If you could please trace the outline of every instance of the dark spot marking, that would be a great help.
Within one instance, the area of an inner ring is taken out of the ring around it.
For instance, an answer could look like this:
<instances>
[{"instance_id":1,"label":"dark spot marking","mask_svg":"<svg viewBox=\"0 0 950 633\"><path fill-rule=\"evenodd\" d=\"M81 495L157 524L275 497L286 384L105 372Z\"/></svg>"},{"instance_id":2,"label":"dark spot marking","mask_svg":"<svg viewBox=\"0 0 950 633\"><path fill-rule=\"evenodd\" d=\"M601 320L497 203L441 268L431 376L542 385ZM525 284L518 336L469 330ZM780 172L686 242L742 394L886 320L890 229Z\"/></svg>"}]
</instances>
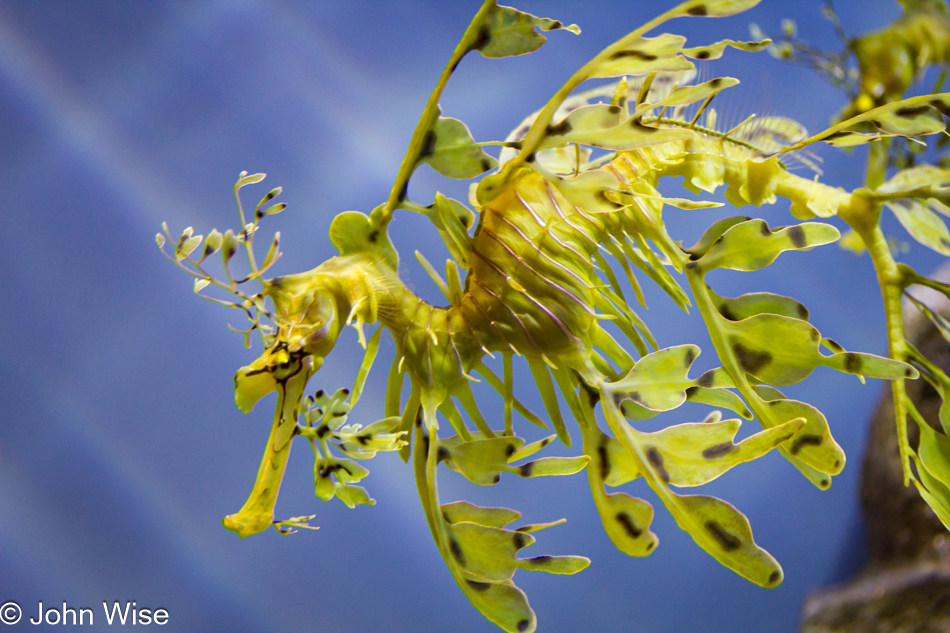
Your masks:
<instances>
[{"instance_id":1,"label":"dark spot marking","mask_svg":"<svg viewBox=\"0 0 950 633\"><path fill-rule=\"evenodd\" d=\"M716 540L725 551L734 551L740 548L742 543L740 539L726 530L716 521L712 520L707 520L704 525L706 529Z\"/></svg>"},{"instance_id":2,"label":"dark spot marking","mask_svg":"<svg viewBox=\"0 0 950 633\"><path fill-rule=\"evenodd\" d=\"M730 321L736 321L738 320L736 316L730 309L727 303L724 303L719 306L718 310L723 318Z\"/></svg>"},{"instance_id":3,"label":"dark spot marking","mask_svg":"<svg viewBox=\"0 0 950 633\"><path fill-rule=\"evenodd\" d=\"M473 50L480 50L491 42L491 33L490 29L487 25L483 25L479 31L476 40L473 44Z\"/></svg>"},{"instance_id":4,"label":"dark spot marking","mask_svg":"<svg viewBox=\"0 0 950 633\"><path fill-rule=\"evenodd\" d=\"M615 515L615 518L620 524L631 538L635 539L640 537L643 533L641 529L637 528L629 514L625 512L620 512Z\"/></svg>"},{"instance_id":5,"label":"dark spot marking","mask_svg":"<svg viewBox=\"0 0 950 633\"><path fill-rule=\"evenodd\" d=\"M840 459L836 459L833 465L834 468L839 468L841 465L841 461Z\"/></svg>"},{"instance_id":6,"label":"dark spot marking","mask_svg":"<svg viewBox=\"0 0 950 633\"><path fill-rule=\"evenodd\" d=\"M609 459L609 455L606 442L602 442L598 447L599 469L599 473L601 480L606 480L611 470L611 464Z\"/></svg>"},{"instance_id":7,"label":"dark spot marking","mask_svg":"<svg viewBox=\"0 0 950 633\"><path fill-rule=\"evenodd\" d=\"M706 371L697 381L697 385L701 387L707 388L711 387L714 381L715 376L713 371Z\"/></svg>"},{"instance_id":8,"label":"dark spot marking","mask_svg":"<svg viewBox=\"0 0 950 633\"><path fill-rule=\"evenodd\" d=\"M487 158L483 158L480 163L480 166L483 172L488 171L491 167L491 163Z\"/></svg>"},{"instance_id":9,"label":"dark spot marking","mask_svg":"<svg viewBox=\"0 0 950 633\"><path fill-rule=\"evenodd\" d=\"M533 152L527 156L525 160L528 163L532 163L535 161L536 157L535 153Z\"/></svg>"},{"instance_id":10,"label":"dark spot marking","mask_svg":"<svg viewBox=\"0 0 950 633\"><path fill-rule=\"evenodd\" d=\"M724 442L712 446L702 451L703 458L710 460L716 459L729 453L735 449L735 445L731 442Z\"/></svg>"},{"instance_id":11,"label":"dark spot marking","mask_svg":"<svg viewBox=\"0 0 950 633\"><path fill-rule=\"evenodd\" d=\"M551 136L561 136L569 133L572 129L571 123L566 119L555 125L549 125L547 128L546 133Z\"/></svg>"},{"instance_id":12,"label":"dark spot marking","mask_svg":"<svg viewBox=\"0 0 950 633\"><path fill-rule=\"evenodd\" d=\"M465 557L460 545L454 538L450 538L449 543L450 550L453 556L460 565L464 567L465 565Z\"/></svg>"},{"instance_id":13,"label":"dark spot marking","mask_svg":"<svg viewBox=\"0 0 950 633\"><path fill-rule=\"evenodd\" d=\"M911 377L914 375L914 371L910 368L907 368L904 372L905 377Z\"/></svg>"},{"instance_id":14,"label":"dark spot marking","mask_svg":"<svg viewBox=\"0 0 950 633\"><path fill-rule=\"evenodd\" d=\"M793 245L797 248L803 248L807 245L805 233L801 226L793 226L788 229L788 235Z\"/></svg>"},{"instance_id":15,"label":"dark spot marking","mask_svg":"<svg viewBox=\"0 0 950 633\"><path fill-rule=\"evenodd\" d=\"M327 435L330 431L329 426L322 424L317 428L316 433L317 437L321 439Z\"/></svg>"},{"instance_id":16,"label":"dark spot marking","mask_svg":"<svg viewBox=\"0 0 950 633\"><path fill-rule=\"evenodd\" d=\"M853 373L857 373L862 369L863 363L861 356L855 353L844 353L844 363L846 371Z\"/></svg>"},{"instance_id":17,"label":"dark spot marking","mask_svg":"<svg viewBox=\"0 0 950 633\"><path fill-rule=\"evenodd\" d=\"M423 445L423 451L424 455L428 456L430 444L430 440L429 436L424 434L422 437Z\"/></svg>"},{"instance_id":18,"label":"dark spot marking","mask_svg":"<svg viewBox=\"0 0 950 633\"><path fill-rule=\"evenodd\" d=\"M854 133L843 131L839 131L831 134L821 139L827 141L850 136Z\"/></svg>"},{"instance_id":19,"label":"dark spot marking","mask_svg":"<svg viewBox=\"0 0 950 633\"><path fill-rule=\"evenodd\" d=\"M513 534L513 543L516 550L519 550L525 547L526 541L525 536L521 533L517 532Z\"/></svg>"},{"instance_id":20,"label":"dark spot marking","mask_svg":"<svg viewBox=\"0 0 950 633\"><path fill-rule=\"evenodd\" d=\"M655 546L655 542L652 541L647 544L646 549L647 552L651 551L654 547Z\"/></svg>"},{"instance_id":21,"label":"dark spot marking","mask_svg":"<svg viewBox=\"0 0 950 633\"><path fill-rule=\"evenodd\" d=\"M545 565L551 562L552 557L548 555L543 555L539 556L526 559L533 564L540 565Z\"/></svg>"},{"instance_id":22,"label":"dark spot marking","mask_svg":"<svg viewBox=\"0 0 950 633\"><path fill-rule=\"evenodd\" d=\"M797 306L797 311L801 319L807 321L809 316L809 312L805 306L799 303Z\"/></svg>"},{"instance_id":23,"label":"dark spot marking","mask_svg":"<svg viewBox=\"0 0 950 633\"><path fill-rule=\"evenodd\" d=\"M833 351L838 352L843 352L844 348L838 343L834 340L830 338L825 338L824 340Z\"/></svg>"},{"instance_id":24,"label":"dark spot marking","mask_svg":"<svg viewBox=\"0 0 950 633\"><path fill-rule=\"evenodd\" d=\"M723 79L718 77L713 79L709 82L710 87L714 88L718 88L722 83Z\"/></svg>"},{"instance_id":25,"label":"dark spot marking","mask_svg":"<svg viewBox=\"0 0 950 633\"><path fill-rule=\"evenodd\" d=\"M762 235L768 236L772 234L772 232L769 227L767 223L765 221L761 221L760 224L760 231Z\"/></svg>"},{"instance_id":26,"label":"dark spot marking","mask_svg":"<svg viewBox=\"0 0 950 633\"><path fill-rule=\"evenodd\" d=\"M768 585L772 585L776 584L779 580L781 576L780 572L776 570L771 573L768 580Z\"/></svg>"},{"instance_id":27,"label":"dark spot marking","mask_svg":"<svg viewBox=\"0 0 950 633\"><path fill-rule=\"evenodd\" d=\"M601 397L600 392L589 385L585 381L581 380L580 384L582 388L587 394L590 406L594 407Z\"/></svg>"},{"instance_id":28,"label":"dark spot marking","mask_svg":"<svg viewBox=\"0 0 950 633\"><path fill-rule=\"evenodd\" d=\"M687 14L691 16L699 16L697 17L706 16L708 12L707 8L703 5L698 5L688 9Z\"/></svg>"},{"instance_id":29,"label":"dark spot marking","mask_svg":"<svg viewBox=\"0 0 950 633\"><path fill-rule=\"evenodd\" d=\"M705 60L710 58L711 54L711 52L707 50L703 50L698 52L693 56L697 59L704 60Z\"/></svg>"},{"instance_id":30,"label":"dark spot marking","mask_svg":"<svg viewBox=\"0 0 950 633\"><path fill-rule=\"evenodd\" d=\"M939 111L945 116L950 115L950 107L945 103L939 99L934 99L930 101L930 105L934 107Z\"/></svg>"},{"instance_id":31,"label":"dark spot marking","mask_svg":"<svg viewBox=\"0 0 950 633\"><path fill-rule=\"evenodd\" d=\"M491 583L475 581L474 580L466 579L467 584L474 590L480 592L486 591L491 587Z\"/></svg>"},{"instance_id":32,"label":"dark spot marking","mask_svg":"<svg viewBox=\"0 0 950 633\"><path fill-rule=\"evenodd\" d=\"M436 146L437 136L434 130L431 129L426 132L420 152L419 156L421 160L432 155Z\"/></svg>"},{"instance_id":33,"label":"dark spot marking","mask_svg":"<svg viewBox=\"0 0 950 633\"><path fill-rule=\"evenodd\" d=\"M820 338L820 333L815 329L811 329L810 334L810 339L814 341L818 341Z\"/></svg>"},{"instance_id":34,"label":"dark spot marking","mask_svg":"<svg viewBox=\"0 0 950 633\"><path fill-rule=\"evenodd\" d=\"M509 444L506 448L505 452L506 456L506 458L510 458L510 456L514 453L516 449L514 445L513 444Z\"/></svg>"},{"instance_id":35,"label":"dark spot marking","mask_svg":"<svg viewBox=\"0 0 950 633\"><path fill-rule=\"evenodd\" d=\"M657 473L657 474L665 483L669 483L670 479L669 473L665 468L663 458L661 454L657 448L652 447L647 450L646 454L647 458L651 465Z\"/></svg>"},{"instance_id":36,"label":"dark spot marking","mask_svg":"<svg viewBox=\"0 0 950 633\"><path fill-rule=\"evenodd\" d=\"M629 50L625 50L619 51L611 55L610 59L620 59L626 57L630 57L645 61L654 61L658 58L656 55L645 53L639 50L633 49Z\"/></svg>"},{"instance_id":37,"label":"dark spot marking","mask_svg":"<svg viewBox=\"0 0 950 633\"><path fill-rule=\"evenodd\" d=\"M366 446L366 445L370 438L371 440L371 436L366 434L361 434L356 437L357 442L362 446ZM441 446L440 448L440 452L442 450Z\"/></svg>"},{"instance_id":38,"label":"dark spot marking","mask_svg":"<svg viewBox=\"0 0 950 633\"><path fill-rule=\"evenodd\" d=\"M748 348L738 342L733 345L733 350L742 368L747 372L753 374L769 365L772 360L772 355L766 351L758 351Z\"/></svg>"},{"instance_id":39,"label":"dark spot marking","mask_svg":"<svg viewBox=\"0 0 950 633\"><path fill-rule=\"evenodd\" d=\"M407 193L408 183L407 183L400 192L398 196L398 201L400 202L404 201L407 197Z\"/></svg>"},{"instance_id":40,"label":"dark spot marking","mask_svg":"<svg viewBox=\"0 0 950 633\"><path fill-rule=\"evenodd\" d=\"M698 267L698 263L695 261L691 261L686 264L686 268L691 270L692 269L696 269L694 268Z\"/></svg>"},{"instance_id":41,"label":"dark spot marking","mask_svg":"<svg viewBox=\"0 0 950 633\"><path fill-rule=\"evenodd\" d=\"M499 483L501 478L501 474L499 473L500 474L496 474L493 479L493 484L495 484Z\"/></svg>"},{"instance_id":42,"label":"dark spot marking","mask_svg":"<svg viewBox=\"0 0 950 633\"><path fill-rule=\"evenodd\" d=\"M817 446L822 444L823 440L822 436L815 434L803 434L796 437L789 451L793 455L798 454L803 447L808 445L813 446Z\"/></svg>"},{"instance_id":43,"label":"dark spot marking","mask_svg":"<svg viewBox=\"0 0 950 633\"><path fill-rule=\"evenodd\" d=\"M687 397L687 399L689 399L697 392L698 388L699 387L693 386L686 388L685 393Z\"/></svg>"},{"instance_id":44,"label":"dark spot marking","mask_svg":"<svg viewBox=\"0 0 950 633\"><path fill-rule=\"evenodd\" d=\"M437 453L437 463L448 460L450 457L450 451L443 446L439 446Z\"/></svg>"},{"instance_id":45,"label":"dark spot marking","mask_svg":"<svg viewBox=\"0 0 950 633\"><path fill-rule=\"evenodd\" d=\"M895 111L896 115L903 117L911 118L929 111L931 106L927 104L923 104L918 106L903 107Z\"/></svg>"},{"instance_id":46,"label":"dark spot marking","mask_svg":"<svg viewBox=\"0 0 950 633\"><path fill-rule=\"evenodd\" d=\"M619 393L613 393L613 399L615 407L620 408L623 402L627 399L626 395Z\"/></svg>"},{"instance_id":47,"label":"dark spot marking","mask_svg":"<svg viewBox=\"0 0 950 633\"><path fill-rule=\"evenodd\" d=\"M521 633L527 630L530 625L530 621L526 619L522 619L524 620L519 621L517 625L517 630Z\"/></svg>"},{"instance_id":48,"label":"dark spot marking","mask_svg":"<svg viewBox=\"0 0 950 633\"><path fill-rule=\"evenodd\" d=\"M630 124L632 128L633 128L639 132L646 134L651 134L657 132L658 130L657 128L645 126L640 121L636 119L632 119Z\"/></svg>"},{"instance_id":49,"label":"dark spot marking","mask_svg":"<svg viewBox=\"0 0 950 633\"><path fill-rule=\"evenodd\" d=\"M325 394L324 390L323 389L319 389L315 394L315 398L318 399L322 398Z\"/></svg>"},{"instance_id":50,"label":"dark spot marking","mask_svg":"<svg viewBox=\"0 0 950 633\"><path fill-rule=\"evenodd\" d=\"M688 369L694 361L696 357L695 351L691 347L686 350L684 361L684 366Z\"/></svg>"},{"instance_id":51,"label":"dark spot marking","mask_svg":"<svg viewBox=\"0 0 950 633\"><path fill-rule=\"evenodd\" d=\"M520 476L525 477L530 477L532 470L533 470L534 462L529 462L524 464L519 468L519 472Z\"/></svg>"},{"instance_id":52,"label":"dark spot marking","mask_svg":"<svg viewBox=\"0 0 950 633\"><path fill-rule=\"evenodd\" d=\"M374 243L375 243L378 238L379 232L378 230L374 230L368 234L368 238L369 242Z\"/></svg>"}]
</instances>

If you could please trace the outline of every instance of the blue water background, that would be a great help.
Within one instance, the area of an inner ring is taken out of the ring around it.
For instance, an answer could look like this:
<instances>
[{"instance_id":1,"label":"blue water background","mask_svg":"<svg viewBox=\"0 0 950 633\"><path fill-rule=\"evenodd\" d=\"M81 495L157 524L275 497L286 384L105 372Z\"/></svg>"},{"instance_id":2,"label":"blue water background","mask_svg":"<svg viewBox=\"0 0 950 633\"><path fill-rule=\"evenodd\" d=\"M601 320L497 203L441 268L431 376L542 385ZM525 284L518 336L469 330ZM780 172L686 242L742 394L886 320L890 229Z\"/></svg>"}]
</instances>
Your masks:
<instances>
[{"instance_id":1,"label":"blue water background","mask_svg":"<svg viewBox=\"0 0 950 633\"><path fill-rule=\"evenodd\" d=\"M284 256L274 270L280 274L310 269L334 254L326 233L334 214L351 209L367 211L383 201L427 97L477 2L0 2L0 529L0 601L16 600L32 615L38 602L94 607L102 631L101 601L135 600L138 606L168 609L171 630L182 632L432 632L497 630L470 606L445 569L426 527L409 469L393 454L373 459L366 485L378 505L351 510L313 498L311 451L295 447L276 512L280 518L313 513L321 529L284 538L272 531L242 541L219 524L246 499L269 431L273 396L245 417L233 406L232 374L255 357L225 325L243 326L242 316L194 298L190 280L159 256L153 238L164 220L175 233L190 225L199 233L238 226L229 189L241 170L268 172L267 185L283 185L288 211L264 222L262 243L280 229ZM787 580L778 590L759 589L719 565L679 529L641 481L628 490L655 503L660 548L646 560L619 554L603 532L583 476L522 481L508 476L494 488L479 489L449 472L441 476L442 497L518 508L528 523L567 518L566 524L541 533L528 554L584 554L594 563L574 578L518 573L545 631L791 633L806 593L854 571L862 556L856 487L867 422L882 385L819 369L804 385L788 391L821 408L850 460L828 493L817 490L776 454L736 469L702 490L730 501L748 515L758 541L783 563ZM465 120L477 139L501 139L596 52L671 2L517 2L520 8L582 26L582 36L554 32L539 53L514 59L465 58L442 100L445 114ZM793 295L810 308L817 328L850 349L884 353L883 316L870 262L830 245L807 254L786 254L768 272L711 276L720 295L766 290ZM733 75L747 82L741 98L722 98L722 112L735 123L756 110L795 116L816 131L843 105L843 95L809 71L732 50L704 72ZM838 47L816 0L768 2L746 14L725 20L688 19L664 26L696 43L748 38L749 21L777 33L782 17L795 17L804 36L819 46ZM401 211L391 226L405 279L423 296L439 303L438 292L411 255L416 248L438 263L447 255L434 230L420 217ZM696 341L705 350L696 367L711 368L714 355L698 316L688 317L650 287L645 317L663 346ZM331 389L351 384L362 355L350 330L311 385ZM840 0L844 26L852 35L880 26L900 13L894 2ZM826 181L853 189L862 182L863 157L819 147ZM366 395L351 419L367 424L381 416L385 373L394 348L386 341ZM464 200L467 184L445 181L425 167L410 186L410 197L427 205L436 188ZM719 212L669 210L672 235L690 244ZM705 408L688 407L644 427L703 419ZM905 259L927 271L939 257L914 244ZM782 203L761 211L773 226L793 222ZM481 395L487 417L500 425L500 401L493 393ZM542 407L522 373L518 392L538 411ZM890 219L887 232L909 241Z\"/></svg>"}]
</instances>

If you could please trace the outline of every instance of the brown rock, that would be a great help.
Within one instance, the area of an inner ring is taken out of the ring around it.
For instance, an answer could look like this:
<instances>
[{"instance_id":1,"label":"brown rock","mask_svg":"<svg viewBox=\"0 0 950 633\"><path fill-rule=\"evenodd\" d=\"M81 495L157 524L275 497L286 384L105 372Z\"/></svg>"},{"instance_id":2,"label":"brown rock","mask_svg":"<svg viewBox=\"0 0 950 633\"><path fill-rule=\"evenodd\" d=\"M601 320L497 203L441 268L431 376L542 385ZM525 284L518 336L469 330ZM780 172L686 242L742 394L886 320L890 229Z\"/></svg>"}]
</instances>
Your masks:
<instances>
[{"instance_id":1,"label":"brown rock","mask_svg":"<svg viewBox=\"0 0 950 633\"><path fill-rule=\"evenodd\" d=\"M935 514L920 497L914 485L905 488L898 450L891 393L886 389L872 421L868 444L862 466L861 500L866 526L869 563L854 581L842 586L822 589L809 596L803 608L801 633L950 633L950 535ZM905 331L910 341L925 355L946 372L950 374L950 347L933 325L911 305L905 305ZM922 379L907 382L907 393L929 424L938 429L939 395ZM923 302L944 314L950 314L950 302L936 292L914 293ZM913 421L908 421L911 445L916 447L918 431ZM950 268L943 268L935 277L946 282L950 276Z\"/></svg>"}]
</instances>

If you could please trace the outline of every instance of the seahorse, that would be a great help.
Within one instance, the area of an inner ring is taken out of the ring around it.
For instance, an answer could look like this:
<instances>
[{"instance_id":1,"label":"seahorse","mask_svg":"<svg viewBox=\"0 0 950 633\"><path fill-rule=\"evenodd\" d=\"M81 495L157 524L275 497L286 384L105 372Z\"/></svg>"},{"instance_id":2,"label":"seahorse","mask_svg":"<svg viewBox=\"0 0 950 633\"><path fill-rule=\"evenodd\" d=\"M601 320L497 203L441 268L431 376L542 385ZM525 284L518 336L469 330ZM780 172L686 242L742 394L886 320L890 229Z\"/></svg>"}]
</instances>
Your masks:
<instances>
[{"instance_id":1,"label":"seahorse","mask_svg":"<svg viewBox=\"0 0 950 633\"><path fill-rule=\"evenodd\" d=\"M769 42L722 42L690 48L680 36L644 37L649 30L677 16L727 16L756 5L754 0L688 0L611 45L575 74L545 106L507 139L501 164L482 150L461 122L440 115L437 98L461 58L473 50L490 58L530 52L545 42L540 30L577 29L485 1L451 58L421 119L387 202L368 213L346 212L333 219L329 238L340 254L307 272L264 279L262 274L280 257L277 237L260 268L253 258L253 238L262 218L284 210L280 204L265 208L281 191L272 189L256 207L254 222L246 223L239 190L264 178L243 173L235 186L242 231L210 234L200 251L201 237L186 229L169 257L196 277L196 291L213 284L239 297L229 305L246 311L263 338L265 353L235 375L236 404L247 413L264 394L279 394L270 436L249 500L223 524L243 537L274 527L285 534L308 524L313 516L274 521L274 506L294 437L305 436L315 449L315 493L325 501L336 496L349 506L373 502L358 483L369 471L330 452L361 459L391 449L412 460L419 495L434 541L461 590L485 616L506 631L535 631L537 618L512 578L518 568L573 575L590 564L583 556L516 557L536 540L532 533L560 522L508 528L521 515L514 510L440 502L435 476L441 463L479 485L496 485L504 472L524 477L573 474L585 470L606 532L621 551L633 556L649 555L657 545L649 502L605 489L642 477L685 531L715 559L758 585L775 588L783 580L780 564L754 541L748 519L730 504L712 496L679 494L671 488L699 486L776 448L817 487L827 488L846 463L823 415L809 404L785 397L777 388L803 381L819 364L864 377L898 380L917 378L918 370L902 361L846 350L808 323L808 309L793 299L763 292L721 298L704 278L712 269L760 270L786 251L805 251L837 240L838 229L813 219L835 215L859 227L880 200L942 197L940 188L915 186L848 192L790 172L783 161L812 143L854 144L893 135L916 136L942 131L950 94L931 95L880 106L811 137L788 118L751 119L719 132L708 107L717 94L739 82L729 77L689 84L694 59L717 59L726 48L761 51ZM661 349L626 294L610 263L620 266L639 303L644 302L635 270L652 279L683 309L696 305L723 366L691 378L688 373L701 350L691 343ZM711 193L724 185L729 204L762 206L786 198L799 224L772 228L763 220L738 216L714 222L694 246L685 248L667 233L662 207L709 208L720 203L662 196L656 185L665 176L682 176L688 190ZM386 230L397 208L426 214L452 253L443 279L424 258L420 259L449 301L438 307L420 298L399 278L397 253ZM349 323L355 326L367 351L352 390L304 396L308 384ZM397 356L389 372L384 419L365 428L345 422L363 390L384 330L391 332ZM454 178L482 177L470 198L475 211L440 194L426 207L408 200L405 187L414 169L423 162ZM740 421L714 411L701 423L678 424L649 434L634 425L689 400L728 409L762 424L762 431L735 443ZM547 423L515 398L512 360L517 354L527 362L555 434L529 444L515 434L513 413L547 429ZM205 273L201 262L220 249L226 266L241 245L247 249L251 273L246 279L220 281ZM504 399L504 428L494 428L480 415L470 382L486 381ZM560 393L583 439L580 456L528 459L556 438L571 447L573 439L558 403ZM571 96L588 78L620 78L617 83ZM260 279L263 291L245 294L239 284ZM853 128L870 121L881 131L870 136ZM500 355L503 376L499 377L485 361ZM400 400L406 376L412 388L406 402ZM631 344L623 346L610 331L615 327ZM380 326L366 341L363 324ZM599 406L608 429L603 431L594 412ZM172 238L167 229L157 237L161 247Z\"/></svg>"}]
</instances>

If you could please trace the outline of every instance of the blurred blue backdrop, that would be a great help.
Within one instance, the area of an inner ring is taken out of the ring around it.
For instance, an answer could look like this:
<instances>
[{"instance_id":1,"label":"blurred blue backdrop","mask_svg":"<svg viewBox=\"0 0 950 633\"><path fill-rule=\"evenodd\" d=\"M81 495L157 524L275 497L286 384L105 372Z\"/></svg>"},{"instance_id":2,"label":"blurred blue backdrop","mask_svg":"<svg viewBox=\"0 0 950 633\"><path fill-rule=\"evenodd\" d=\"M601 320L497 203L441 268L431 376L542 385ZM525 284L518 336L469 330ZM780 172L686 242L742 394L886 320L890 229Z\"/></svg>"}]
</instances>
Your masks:
<instances>
[{"instance_id":1,"label":"blurred blue backdrop","mask_svg":"<svg viewBox=\"0 0 950 633\"><path fill-rule=\"evenodd\" d=\"M170 630L196 632L496 631L470 606L445 569L428 533L409 470L394 454L373 459L366 485L378 504L353 510L313 498L311 451L296 447L278 505L278 517L315 513L321 529L284 538L272 531L241 541L219 522L242 505L250 489L270 425L272 398L244 417L233 406L232 372L256 357L225 325L243 326L241 315L194 298L189 280L158 255L153 237L164 219L175 233L192 224L198 233L237 226L230 190L240 170L268 172L268 185L283 185L288 211L264 223L264 233L281 230L284 255L277 274L307 270L334 254L326 235L333 215L348 209L368 211L384 200L425 100L478 2L0 2L0 299L0 601L17 600L32 615L38 602L98 607L106 599L168 609ZM792 393L823 410L851 461L829 492L819 492L776 454L736 469L707 487L748 514L758 541L784 564L787 581L775 591L753 586L711 560L655 502L661 547L647 559L626 558L604 536L583 476L514 482L479 490L449 472L441 476L442 497L518 508L530 523L567 517L567 524L542 533L531 554L570 553L592 557L590 569L575 577L518 574L545 632L594 631L677 633L686 631L793 632L806 592L853 572L862 557L856 487L865 426L882 386L821 370ZM443 98L444 113L467 122L477 139L501 139L594 53L673 2L576 2L520 0L519 8L582 26L582 36L554 32L539 53L511 60L465 59ZM869 260L830 246L808 254L787 254L765 273L715 276L720 295L766 289L794 296L807 304L819 329L851 349L883 353L883 316ZM795 117L817 130L843 105L843 96L807 70L780 64L767 56L731 52L705 72L737 76L747 88L722 108L736 122L758 109ZM820 0L768 1L747 14L724 20L681 20L664 27L700 44L728 37L746 40L750 21L776 33L782 17L796 18L802 35L816 44L837 48L830 25L819 17ZM391 226L405 276L421 295L438 302L437 290L411 256L417 247L438 263L446 251L424 219L401 212ZM659 292L649 292L646 318L663 346L697 341L706 351L698 365L713 367L712 351L699 319L682 314ZM883 25L900 13L891 0L839 0L844 26L852 35ZM350 331L311 384L328 390L351 384L362 355ZM823 149L825 181L851 188L861 183L863 157ZM385 342L376 371L353 419L367 424L381 416L383 386L393 344ZM412 181L411 198L427 204L436 188L464 200L467 183L446 182L426 168ZM669 223L674 236L692 244L714 215L671 209ZM923 270L935 267L938 257L914 245L907 257ZM771 224L788 224L787 203L762 211ZM706 410L686 407L661 423L701 419ZM498 397L485 393L485 413L500 416ZM631 493L656 501L644 485L633 485ZM540 409L523 380L522 396Z\"/></svg>"}]
</instances>

